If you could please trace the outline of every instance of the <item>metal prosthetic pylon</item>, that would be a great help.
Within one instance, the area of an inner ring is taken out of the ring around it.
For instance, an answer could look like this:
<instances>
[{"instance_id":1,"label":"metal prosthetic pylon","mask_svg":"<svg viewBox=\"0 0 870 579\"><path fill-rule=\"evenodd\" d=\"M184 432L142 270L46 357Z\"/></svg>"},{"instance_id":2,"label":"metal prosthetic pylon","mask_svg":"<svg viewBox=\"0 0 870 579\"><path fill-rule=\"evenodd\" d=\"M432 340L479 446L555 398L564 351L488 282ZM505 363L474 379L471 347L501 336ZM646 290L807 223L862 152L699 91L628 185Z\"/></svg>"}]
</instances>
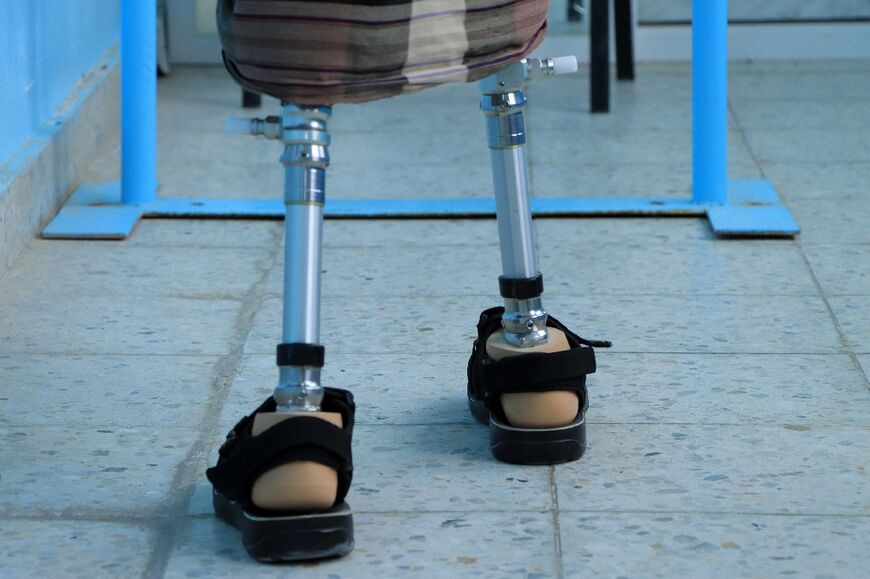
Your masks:
<instances>
[{"instance_id":1,"label":"metal prosthetic pylon","mask_svg":"<svg viewBox=\"0 0 870 579\"><path fill-rule=\"evenodd\" d=\"M503 274L499 279L500 293L505 303L505 310L502 320L505 342L514 347L529 348L545 344L548 340L547 313L542 304L543 279L538 267L535 249L525 151L526 138L523 112L526 102L524 86L527 81L537 77L574 72L578 69L576 57L571 56L552 59L523 59L480 81L481 108L485 115L495 194L501 257Z\"/></svg>"},{"instance_id":2,"label":"metal prosthetic pylon","mask_svg":"<svg viewBox=\"0 0 870 579\"><path fill-rule=\"evenodd\" d=\"M319 412L324 393L320 383L321 371L324 360L324 349L320 342L321 276L323 211L325 200L325 175L329 162L328 146L331 140L326 126L332 110L327 106L298 106L284 103L282 107L282 114L261 119L229 119L227 126L229 132L255 134L285 143L281 161L285 169L285 246L283 336L277 348L279 379L274 395L279 412Z\"/></svg>"}]
</instances>

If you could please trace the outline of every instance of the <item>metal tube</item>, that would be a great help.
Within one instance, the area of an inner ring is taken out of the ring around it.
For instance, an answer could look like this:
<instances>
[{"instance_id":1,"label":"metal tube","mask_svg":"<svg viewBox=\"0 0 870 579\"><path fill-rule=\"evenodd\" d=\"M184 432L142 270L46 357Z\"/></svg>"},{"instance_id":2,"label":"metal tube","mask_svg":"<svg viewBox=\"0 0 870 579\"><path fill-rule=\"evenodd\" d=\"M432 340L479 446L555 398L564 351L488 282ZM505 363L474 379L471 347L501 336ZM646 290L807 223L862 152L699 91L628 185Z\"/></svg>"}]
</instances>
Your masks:
<instances>
[{"instance_id":1,"label":"metal tube","mask_svg":"<svg viewBox=\"0 0 870 579\"><path fill-rule=\"evenodd\" d=\"M538 274L534 243L524 149L522 145L504 149L491 149L490 155L494 185L503 275L509 278L531 278Z\"/></svg>"},{"instance_id":2,"label":"metal tube","mask_svg":"<svg viewBox=\"0 0 870 579\"><path fill-rule=\"evenodd\" d=\"M727 0L693 0L693 100L693 203L725 205L727 201L727 64L728 53L727 30Z\"/></svg>"},{"instance_id":3,"label":"metal tube","mask_svg":"<svg viewBox=\"0 0 870 579\"><path fill-rule=\"evenodd\" d=\"M320 344L320 308L323 204L288 204L286 208L285 227L284 301L283 324L283 343Z\"/></svg>"},{"instance_id":4,"label":"metal tube","mask_svg":"<svg viewBox=\"0 0 870 579\"><path fill-rule=\"evenodd\" d=\"M286 146L281 160L285 167L285 241L283 342L319 345L320 337L321 276L323 209L325 201L325 172L329 162L328 148L329 138L325 123L331 111L328 107L297 107L286 104L281 121L281 138ZM315 411L320 409L323 393L320 383L320 368L311 366L281 366L278 385L274 395L279 411Z\"/></svg>"},{"instance_id":5,"label":"metal tube","mask_svg":"<svg viewBox=\"0 0 870 579\"><path fill-rule=\"evenodd\" d=\"M121 7L121 78L122 120L121 203L126 204L148 204L156 199L157 180L156 169L156 7L155 0L123 0Z\"/></svg>"},{"instance_id":6,"label":"metal tube","mask_svg":"<svg viewBox=\"0 0 870 579\"><path fill-rule=\"evenodd\" d=\"M524 145L526 141L523 114L525 97L522 91L514 90L505 93L481 95L481 106L485 113L495 194L503 277L510 279L526 279L535 277L539 274L535 250ZM548 335L546 326L547 314L542 305L540 297L529 299L505 298L505 311L502 318L505 340L514 346L527 347L546 342Z\"/></svg>"}]
</instances>

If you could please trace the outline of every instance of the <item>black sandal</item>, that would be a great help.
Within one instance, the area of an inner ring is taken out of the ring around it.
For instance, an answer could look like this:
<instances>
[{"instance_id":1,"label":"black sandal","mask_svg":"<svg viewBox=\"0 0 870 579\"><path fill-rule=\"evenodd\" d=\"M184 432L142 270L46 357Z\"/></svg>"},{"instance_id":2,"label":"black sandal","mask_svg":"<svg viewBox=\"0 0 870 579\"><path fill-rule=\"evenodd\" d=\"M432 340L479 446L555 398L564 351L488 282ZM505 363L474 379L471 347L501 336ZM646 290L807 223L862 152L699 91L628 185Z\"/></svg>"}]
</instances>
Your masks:
<instances>
[{"instance_id":1,"label":"black sandal","mask_svg":"<svg viewBox=\"0 0 870 579\"><path fill-rule=\"evenodd\" d=\"M324 388L325 392L321 407L324 412L339 412L343 420L343 429L318 418L297 416L283 420L257 436L251 434L256 413L276 411L275 399L271 397L250 415L242 419L230 432L220 451L217 465L207 470L207 477L213 485L213 504L218 517L240 529L244 546L252 558L265 562L285 562L342 556L350 552L354 545L352 512L344 500L349 489L353 471L351 445L355 407L351 393L342 389ZM312 512L284 512L265 510L254 505L251 499L251 488L260 475L280 465L301 460L318 462L337 470L338 486L335 504L328 510Z\"/></svg>"},{"instance_id":2,"label":"black sandal","mask_svg":"<svg viewBox=\"0 0 870 579\"><path fill-rule=\"evenodd\" d=\"M585 414L588 407L586 375L596 372L596 365L593 347L611 347L610 341L590 341L577 336L552 316L548 317L547 326L564 331L570 347L568 351L549 353L533 353L494 360L485 352L488 338L502 327L503 307L495 307L482 312L477 328L478 336L474 343L467 370L468 380L467 396L470 410L479 423L489 424L491 449L496 459L509 463L535 465L562 463L579 459L586 450L586 433ZM579 412L570 424L553 428L523 428L511 426L505 416L500 399L504 393L531 393L549 391L570 391L578 394L580 405Z\"/></svg>"}]
</instances>

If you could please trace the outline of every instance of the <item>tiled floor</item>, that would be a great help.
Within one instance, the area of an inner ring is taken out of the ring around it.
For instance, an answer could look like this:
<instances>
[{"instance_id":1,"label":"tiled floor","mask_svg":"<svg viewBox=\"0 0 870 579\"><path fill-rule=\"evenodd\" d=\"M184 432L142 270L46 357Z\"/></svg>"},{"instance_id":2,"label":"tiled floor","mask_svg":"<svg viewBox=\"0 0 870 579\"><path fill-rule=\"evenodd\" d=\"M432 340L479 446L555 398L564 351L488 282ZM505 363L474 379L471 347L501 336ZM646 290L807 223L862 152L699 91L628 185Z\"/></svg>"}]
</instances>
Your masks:
<instances>
[{"instance_id":1,"label":"tiled floor","mask_svg":"<svg viewBox=\"0 0 870 579\"><path fill-rule=\"evenodd\" d=\"M0 436L0 576L86 576L541 577L865 577L870 561L870 242L870 65L866 62L736 63L731 70L731 177L769 177L804 229L796 240L715 240L701 219L561 219L536 222L548 310L586 336L613 339L590 383L589 452L580 462L554 467L515 467L491 459L485 429L474 424L464 405L464 365L479 310L497 303L498 247L494 221L328 221L326 228L324 323L328 384L351 388L359 400L355 480L348 500L355 510L357 549L345 559L313 565L266 567L247 559L235 531L213 518L204 473L228 427L270 393L276 377L271 354L280 330L281 223L265 221L144 221L127 242L34 241L14 267L0 278ZM635 84L614 84L612 115L588 115L586 75L554 79L530 87L531 174L536 195L690 195L690 77L688 65L641 65ZM336 108L328 197L490 196L488 157L474 86L451 86L396 100ZM222 134L223 117L241 114L238 91L219 68L178 68L160 83L159 170L163 196L268 197L282 194L278 144ZM117 173L117 144L93 163L90 178L110 178Z\"/></svg>"}]
</instances>

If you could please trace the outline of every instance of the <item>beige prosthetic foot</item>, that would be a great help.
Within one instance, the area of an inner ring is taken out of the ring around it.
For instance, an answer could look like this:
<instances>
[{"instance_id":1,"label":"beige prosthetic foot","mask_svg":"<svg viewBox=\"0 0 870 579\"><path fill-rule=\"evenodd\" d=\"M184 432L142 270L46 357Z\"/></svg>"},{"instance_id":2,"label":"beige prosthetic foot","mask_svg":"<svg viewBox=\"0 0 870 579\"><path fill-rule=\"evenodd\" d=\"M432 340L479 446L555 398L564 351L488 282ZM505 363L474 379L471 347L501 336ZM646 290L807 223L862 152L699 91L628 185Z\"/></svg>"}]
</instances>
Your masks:
<instances>
[{"instance_id":1,"label":"beige prosthetic foot","mask_svg":"<svg viewBox=\"0 0 870 579\"><path fill-rule=\"evenodd\" d=\"M553 391L540 393L518 393L502 394L500 400L506 417L510 425L523 428L553 428L566 425L574 421L579 411L579 399L576 393L568 391ZM551 353L569 350L570 346L564 332L555 328L549 328L549 338L546 343L530 347L519 347L508 344L504 337L504 330L495 331L486 342L486 354L496 361L509 357L534 353Z\"/></svg>"},{"instance_id":2,"label":"beige prosthetic foot","mask_svg":"<svg viewBox=\"0 0 870 579\"><path fill-rule=\"evenodd\" d=\"M290 511L325 510L333 506L337 496L338 480L336 471L328 466L312 461L295 461L270 469L256 479L251 491L251 500L257 506L264 509L279 511ZM336 412L313 412L297 413L276 412L272 413L260 413L255 416L251 432L255 437L282 421L295 416L304 416L322 419L340 428L344 427L341 414Z\"/></svg>"}]
</instances>

